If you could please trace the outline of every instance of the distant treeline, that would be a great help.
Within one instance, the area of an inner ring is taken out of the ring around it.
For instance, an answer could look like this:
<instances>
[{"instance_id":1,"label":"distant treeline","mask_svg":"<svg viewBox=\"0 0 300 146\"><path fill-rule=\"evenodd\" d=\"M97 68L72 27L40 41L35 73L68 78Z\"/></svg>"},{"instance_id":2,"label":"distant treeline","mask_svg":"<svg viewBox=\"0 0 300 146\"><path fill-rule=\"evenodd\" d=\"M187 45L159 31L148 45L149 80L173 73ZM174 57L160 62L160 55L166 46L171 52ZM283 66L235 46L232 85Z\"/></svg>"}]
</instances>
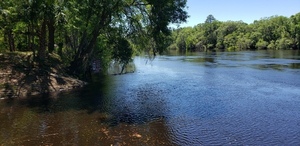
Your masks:
<instances>
[{"instance_id":1,"label":"distant treeline","mask_svg":"<svg viewBox=\"0 0 300 146\"><path fill-rule=\"evenodd\" d=\"M282 16L274 16L261 19L257 20L250 24L245 23L241 21L230 21L222 22L215 19L213 15L209 15L204 23L199 24L194 27L186 27L177 29L172 32L172 37L173 43L169 47L169 49L183 51L202 51L225 50L229 51L252 50L271 49L275 50L284 49L300 49L300 13L291 16L290 18Z\"/></svg>"}]
</instances>

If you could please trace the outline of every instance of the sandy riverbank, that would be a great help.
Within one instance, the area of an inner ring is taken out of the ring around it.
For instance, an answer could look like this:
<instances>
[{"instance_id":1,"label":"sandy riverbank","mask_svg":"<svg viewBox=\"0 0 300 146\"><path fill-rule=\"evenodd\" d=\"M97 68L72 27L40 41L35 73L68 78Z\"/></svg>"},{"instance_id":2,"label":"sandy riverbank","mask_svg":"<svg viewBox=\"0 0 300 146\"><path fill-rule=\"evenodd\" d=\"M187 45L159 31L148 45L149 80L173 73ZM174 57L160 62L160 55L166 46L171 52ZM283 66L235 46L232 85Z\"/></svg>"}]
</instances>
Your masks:
<instances>
[{"instance_id":1,"label":"sandy riverbank","mask_svg":"<svg viewBox=\"0 0 300 146\"><path fill-rule=\"evenodd\" d=\"M32 55L23 53L4 53L6 54L1 53L0 56L0 98L4 98L25 97L39 94L49 92L57 92L69 90L81 87L87 84L86 82L73 78L65 74L65 72L61 64L60 60L52 56L49 60L51 60L51 64L41 67L31 61L32 59Z\"/></svg>"}]
</instances>

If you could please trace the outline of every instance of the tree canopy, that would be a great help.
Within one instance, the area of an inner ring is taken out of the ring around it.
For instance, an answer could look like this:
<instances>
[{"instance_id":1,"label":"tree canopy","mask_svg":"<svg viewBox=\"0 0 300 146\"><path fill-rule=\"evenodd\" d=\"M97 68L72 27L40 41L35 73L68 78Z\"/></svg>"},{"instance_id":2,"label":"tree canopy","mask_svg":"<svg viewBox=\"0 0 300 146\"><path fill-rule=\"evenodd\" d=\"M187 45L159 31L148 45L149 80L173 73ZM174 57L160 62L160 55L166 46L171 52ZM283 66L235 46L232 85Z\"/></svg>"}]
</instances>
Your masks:
<instances>
[{"instance_id":1,"label":"tree canopy","mask_svg":"<svg viewBox=\"0 0 300 146\"><path fill-rule=\"evenodd\" d=\"M233 51L246 50L272 49L276 50L281 49L300 49L300 12L288 18L283 16L274 16L263 18L259 20L254 21L252 24L248 24L241 21L230 21L222 22L217 20L213 15L209 15L204 23L201 23L194 27L188 27L177 29L172 32L172 37L173 43L168 47L171 49L176 49L182 51L193 51L197 50L200 51L223 50Z\"/></svg>"},{"instance_id":2,"label":"tree canopy","mask_svg":"<svg viewBox=\"0 0 300 146\"><path fill-rule=\"evenodd\" d=\"M186 0L84 0L25 0L21 1L17 0L0 1L0 46L2 51L8 50L11 51L32 51L36 59L41 63L47 61L47 57L49 53L59 53L68 66L69 73L75 75L79 76L85 73L88 69L90 64L93 59L102 59L104 67L106 65L105 60L115 59L121 62L126 63L133 53L130 49L151 51L154 54L162 52L168 45L165 41L171 33L168 27L169 23L178 23L185 22L188 16L186 10ZM121 51L124 49L128 51Z\"/></svg>"}]
</instances>

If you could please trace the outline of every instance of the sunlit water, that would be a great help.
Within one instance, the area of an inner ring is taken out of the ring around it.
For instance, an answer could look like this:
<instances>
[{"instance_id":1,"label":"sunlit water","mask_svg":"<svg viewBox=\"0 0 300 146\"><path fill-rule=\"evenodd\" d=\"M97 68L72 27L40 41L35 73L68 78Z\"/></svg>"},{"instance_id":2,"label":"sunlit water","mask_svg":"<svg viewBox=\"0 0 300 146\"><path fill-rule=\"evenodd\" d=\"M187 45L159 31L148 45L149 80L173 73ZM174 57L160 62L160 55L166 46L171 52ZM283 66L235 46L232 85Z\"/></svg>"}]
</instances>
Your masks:
<instances>
[{"instance_id":1,"label":"sunlit water","mask_svg":"<svg viewBox=\"0 0 300 146\"><path fill-rule=\"evenodd\" d=\"M196 53L188 55L159 56L155 60L150 61L142 57L136 57L134 61L136 72L122 75L103 77L101 83L92 84L82 89L68 93L62 93L41 97L34 97L24 100L0 100L0 145L132 145L300 145L300 53L296 51L263 51L259 52L234 52Z\"/></svg>"}]
</instances>

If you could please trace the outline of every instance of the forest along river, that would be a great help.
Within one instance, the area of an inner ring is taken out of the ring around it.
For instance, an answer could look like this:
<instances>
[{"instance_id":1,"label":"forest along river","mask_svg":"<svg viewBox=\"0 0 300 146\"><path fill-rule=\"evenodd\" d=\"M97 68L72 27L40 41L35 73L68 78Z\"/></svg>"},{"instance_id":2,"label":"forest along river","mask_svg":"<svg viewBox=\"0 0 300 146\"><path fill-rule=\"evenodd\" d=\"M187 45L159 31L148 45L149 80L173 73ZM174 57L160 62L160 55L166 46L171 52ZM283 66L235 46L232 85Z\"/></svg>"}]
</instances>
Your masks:
<instances>
[{"instance_id":1,"label":"forest along river","mask_svg":"<svg viewBox=\"0 0 300 146\"><path fill-rule=\"evenodd\" d=\"M127 74L107 77L100 83L91 84L85 88L72 92L53 95L41 97L32 97L26 100L0 100L0 145L131 145L261 145L300 145L300 51L261 51L259 52L234 52L196 53L184 56L176 55L159 56L153 62L141 57L136 57L134 61L136 72Z\"/></svg>"}]
</instances>

